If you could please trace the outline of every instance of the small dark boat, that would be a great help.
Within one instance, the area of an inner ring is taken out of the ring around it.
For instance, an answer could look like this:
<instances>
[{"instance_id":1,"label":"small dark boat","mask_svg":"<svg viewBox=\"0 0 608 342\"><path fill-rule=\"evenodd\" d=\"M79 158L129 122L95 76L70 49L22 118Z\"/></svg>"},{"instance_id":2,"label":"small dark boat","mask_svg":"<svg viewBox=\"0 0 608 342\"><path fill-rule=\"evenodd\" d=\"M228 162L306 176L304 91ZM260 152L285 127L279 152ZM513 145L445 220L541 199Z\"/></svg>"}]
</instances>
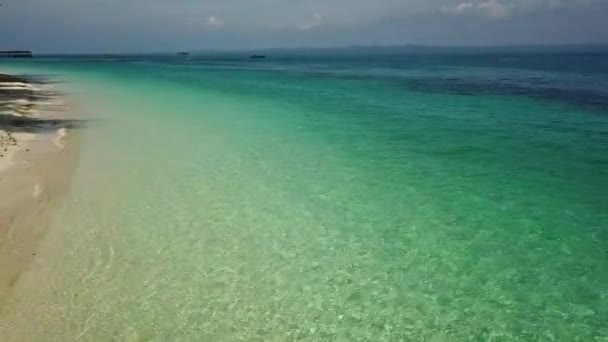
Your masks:
<instances>
[{"instance_id":1,"label":"small dark boat","mask_svg":"<svg viewBox=\"0 0 608 342\"><path fill-rule=\"evenodd\" d=\"M267 57L264 55L260 55L254 54L249 57L252 59L262 59Z\"/></svg>"},{"instance_id":2,"label":"small dark boat","mask_svg":"<svg viewBox=\"0 0 608 342\"><path fill-rule=\"evenodd\" d=\"M191 54L188 52L179 52L178 55L181 56L188 56Z\"/></svg>"}]
</instances>

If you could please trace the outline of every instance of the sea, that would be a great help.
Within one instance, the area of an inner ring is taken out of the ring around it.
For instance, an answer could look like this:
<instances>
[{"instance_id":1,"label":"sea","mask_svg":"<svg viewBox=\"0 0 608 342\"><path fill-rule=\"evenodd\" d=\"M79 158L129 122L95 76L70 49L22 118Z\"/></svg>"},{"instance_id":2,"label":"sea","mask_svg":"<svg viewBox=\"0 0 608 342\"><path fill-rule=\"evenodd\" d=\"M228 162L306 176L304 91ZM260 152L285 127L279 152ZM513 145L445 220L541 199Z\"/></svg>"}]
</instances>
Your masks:
<instances>
[{"instance_id":1,"label":"sea","mask_svg":"<svg viewBox=\"0 0 608 342\"><path fill-rule=\"evenodd\" d=\"M29 60L1 60L0 71L41 79L62 90L87 123L79 131L79 161L65 196L54 200L53 219L33 261L18 280L0 322L0 341L608 341L608 48L515 48L396 51L390 49L270 50L264 59L249 59L249 53L213 53L94 56L42 56Z\"/></svg>"}]
</instances>

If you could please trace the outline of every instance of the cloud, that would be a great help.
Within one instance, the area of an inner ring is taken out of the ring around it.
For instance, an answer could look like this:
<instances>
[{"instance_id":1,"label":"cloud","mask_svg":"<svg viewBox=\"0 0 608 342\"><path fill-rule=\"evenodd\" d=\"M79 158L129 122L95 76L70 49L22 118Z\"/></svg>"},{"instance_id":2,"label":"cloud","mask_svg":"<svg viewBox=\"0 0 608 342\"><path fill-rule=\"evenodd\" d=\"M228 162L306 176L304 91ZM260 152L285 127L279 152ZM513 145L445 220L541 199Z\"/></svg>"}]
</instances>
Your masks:
<instances>
[{"instance_id":1,"label":"cloud","mask_svg":"<svg viewBox=\"0 0 608 342\"><path fill-rule=\"evenodd\" d=\"M305 23L298 26L298 29L304 31L313 29L322 25L324 19L324 15L319 12L314 12L312 15L312 19Z\"/></svg>"},{"instance_id":2,"label":"cloud","mask_svg":"<svg viewBox=\"0 0 608 342\"><path fill-rule=\"evenodd\" d=\"M158 51L174 47L181 50L188 46L210 48L240 48L252 46L302 46L364 44L463 44L482 45L486 44L581 43L608 43L608 0L327 0L131 0L0 0L3 4L0 14L0 44L7 47L23 47L44 52L71 51Z\"/></svg>"},{"instance_id":3,"label":"cloud","mask_svg":"<svg viewBox=\"0 0 608 342\"><path fill-rule=\"evenodd\" d=\"M488 17L496 19L501 19L508 18L511 14L511 9L505 5L502 4L496 0L491 0L477 4L477 8L484 12Z\"/></svg>"},{"instance_id":4,"label":"cloud","mask_svg":"<svg viewBox=\"0 0 608 342\"><path fill-rule=\"evenodd\" d=\"M535 13L550 12L558 10L567 11L588 10L594 6L599 6L608 3L608 0L572 0L568 1L564 0L476 0L472 1L462 2L452 5L447 5L440 8L441 12L453 15L462 15L475 16L493 19L507 19L515 16Z\"/></svg>"},{"instance_id":5,"label":"cloud","mask_svg":"<svg viewBox=\"0 0 608 342\"><path fill-rule=\"evenodd\" d=\"M220 19L214 16L209 16L207 19L207 23L209 26L217 28L220 27L224 26L224 22Z\"/></svg>"},{"instance_id":6,"label":"cloud","mask_svg":"<svg viewBox=\"0 0 608 342\"><path fill-rule=\"evenodd\" d=\"M466 11L467 10L475 7L476 6L472 3L468 2L466 3L461 3L453 7L453 11L457 13L461 13ZM449 6L447 9L450 10Z\"/></svg>"},{"instance_id":7,"label":"cloud","mask_svg":"<svg viewBox=\"0 0 608 342\"><path fill-rule=\"evenodd\" d=\"M465 2L452 6L445 6L440 9L444 12L458 15L469 14L478 15L489 18L496 19L505 19L511 16L513 10L513 6L504 4L496 0L487 0L475 3L471 2Z\"/></svg>"}]
</instances>

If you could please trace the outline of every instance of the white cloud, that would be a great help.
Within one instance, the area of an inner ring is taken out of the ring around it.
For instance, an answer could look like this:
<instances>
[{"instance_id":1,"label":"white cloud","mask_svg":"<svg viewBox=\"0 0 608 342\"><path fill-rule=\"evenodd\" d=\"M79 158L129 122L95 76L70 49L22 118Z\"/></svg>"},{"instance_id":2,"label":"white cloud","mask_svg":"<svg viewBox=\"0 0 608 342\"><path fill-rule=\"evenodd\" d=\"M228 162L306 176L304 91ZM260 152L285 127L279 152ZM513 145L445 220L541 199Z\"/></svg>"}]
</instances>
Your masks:
<instances>
[{"instance_id":1,"label":"white cloud","mask_svg":"<svg viewBox=\"0 0 608 342\"><path fill-rule=\"evenodd\" d=\"M323 14L319 12L314 12L312 15L312 19L305 23L298 26L298 29L304 31L313 29L322 25L324 18Z\"/></svg>"},{"instance_id":2,"label":"white cloud","mask_svg":"<svg viewBox=\"0 0 608 342\"><path fill-rule=\"evenodd\" d=\"M503 19L509 17L511 14L511 8L504 5L496 0L491 0L477 4L477 8L484 12L488 17L496 19Z\"/></svg>"},{"instance_id":3,"label":"white cloud","mask_svg":"<svg viewBox=\"0 0 608 342\"><path fill-rule=\"evenodd\" d=\"M461 14L470 8L474 8L472 7L476 6L472 3L467 3L460 3L456 5L446 5L441 7L440 10L442 12L452 14Z\"/></svg>"},{"instance_id":4,"label":"white cloud","mask_svg":"<svg viewBox=\"0 0 608 342\"><path fill-rule=\"evenodd\" d=\"M560 0L473 0L465 2L461 2L454 5L449 5L439 8L442 12L454 15L474 15L494 19L506 19L521 14L555 10L559 8L566 9L582 8L589 7L595 4L599 4L603 1L608 2L607 0L572 0L568 1Z\"/></svg>"},{"instance_id":5,"label":"white cloud","mask_svg":"<svg viewBox=\"0 0 608 342\"><path fill-rule=\"evenodd\" d=\"M494 19L504 19L510 17L512 10L512 5L506 5L496 0L485 0L483 1L479 1L475 3L471 2L465 2L452 6L445 6L440 9L444 12L459 15L464 14L475 14Z\"/></svg>"},{"instance_id":6,"label":"white cloud","mask_svg":"<svg viewBox=\"0 0 608 342\"><path fill-rule=\"evenodd\" d=\"M475 6L473 3L469 2L464 2L462 3L455 6L457 7L454 7L454 10L459 13L461 13L467 10L467 9L475 7Z\"/></svg>"},{"instance_id":7,"label":"white cloud","mask_svg":"<svg viewBox=\"0 0 608 342\"><path fill-rule=\"evenodd\" d=\"M224 24L224 22L220 19L214 16L209 16L207 19L207 24L212 27L222 27Z\"/></svg>"},{"instance_id":8,"label":"white cloud","mask_svg":"<svg viewBox=\"0 0 608 342\"><path fill-rule=\"evenodd\" d=\"M121 38L123 42L134 36L142 36L151 41L168 36L182 37L183 41L204 34L212 36L229 35L251 35L269 44L284 39L290 44L315 45L327 40L342 45L339 35L349 36L353 42L399 41L407 43L434 43L446 41L477 42L492 36L500 37L525 26L540 26L541 18L545 26L542 31L510 36L516 42L543 36L549 42L573 36L569 31L579 32L580 37L589 37L589 41L606 42L608 0L339 0L184 0L178 1L154 0L0 0L4 5L0 11L0 41L17 41L17 45L27 43L35 29L46 27L40 32L67 40L75 32L85 32L92 37L127 31L135 33ZM305 31L298 42L284 38L295 31ZM501 32L491 32L493 21L501 22ZM510 18L517 18L522 25L512 27L507 25ZM464 33L469 26L479 27L479 32ZM393 38L379 32L390 29L395 31ZM21 28L23 20L31 22L26 31ZM428 24L432 23L433 32L424 32ZM443 30L445 34L434 37L435 33ZM218 44L237 45L220 40ZM41 46L47 43L40 39ZM402 30L395 27L409 27Z\"/></svg>"}]
</instances>

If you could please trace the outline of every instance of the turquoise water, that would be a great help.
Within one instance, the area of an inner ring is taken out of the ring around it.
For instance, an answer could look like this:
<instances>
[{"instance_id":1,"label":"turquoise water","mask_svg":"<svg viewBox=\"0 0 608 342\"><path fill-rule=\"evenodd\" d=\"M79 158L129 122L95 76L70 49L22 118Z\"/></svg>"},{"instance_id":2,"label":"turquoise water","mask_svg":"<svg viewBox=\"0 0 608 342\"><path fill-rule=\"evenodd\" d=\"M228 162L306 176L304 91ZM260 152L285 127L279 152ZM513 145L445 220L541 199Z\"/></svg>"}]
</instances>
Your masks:
<instances>
[{"instance_id":1,"label":"turquoise water","mask_svg":"<svg viewBox=\"0 0 608 342\"><path fill-rule=\"evenodd\" d=\"M253 63L234 56L203 56L186 60L160 56L143 56L105 61L83 58L46 59L0 64L0 68L62 81L57 86L72 94L89 123L82 133L83 146L76 175L33 265L17 284L0 336L9 341L87 340L166 341L265 340L417 341L606 340L608 336L608 207L608 56L600 53L526 54L508 53L379 56L279 56Z\"/></svg>"}]
</instances>

